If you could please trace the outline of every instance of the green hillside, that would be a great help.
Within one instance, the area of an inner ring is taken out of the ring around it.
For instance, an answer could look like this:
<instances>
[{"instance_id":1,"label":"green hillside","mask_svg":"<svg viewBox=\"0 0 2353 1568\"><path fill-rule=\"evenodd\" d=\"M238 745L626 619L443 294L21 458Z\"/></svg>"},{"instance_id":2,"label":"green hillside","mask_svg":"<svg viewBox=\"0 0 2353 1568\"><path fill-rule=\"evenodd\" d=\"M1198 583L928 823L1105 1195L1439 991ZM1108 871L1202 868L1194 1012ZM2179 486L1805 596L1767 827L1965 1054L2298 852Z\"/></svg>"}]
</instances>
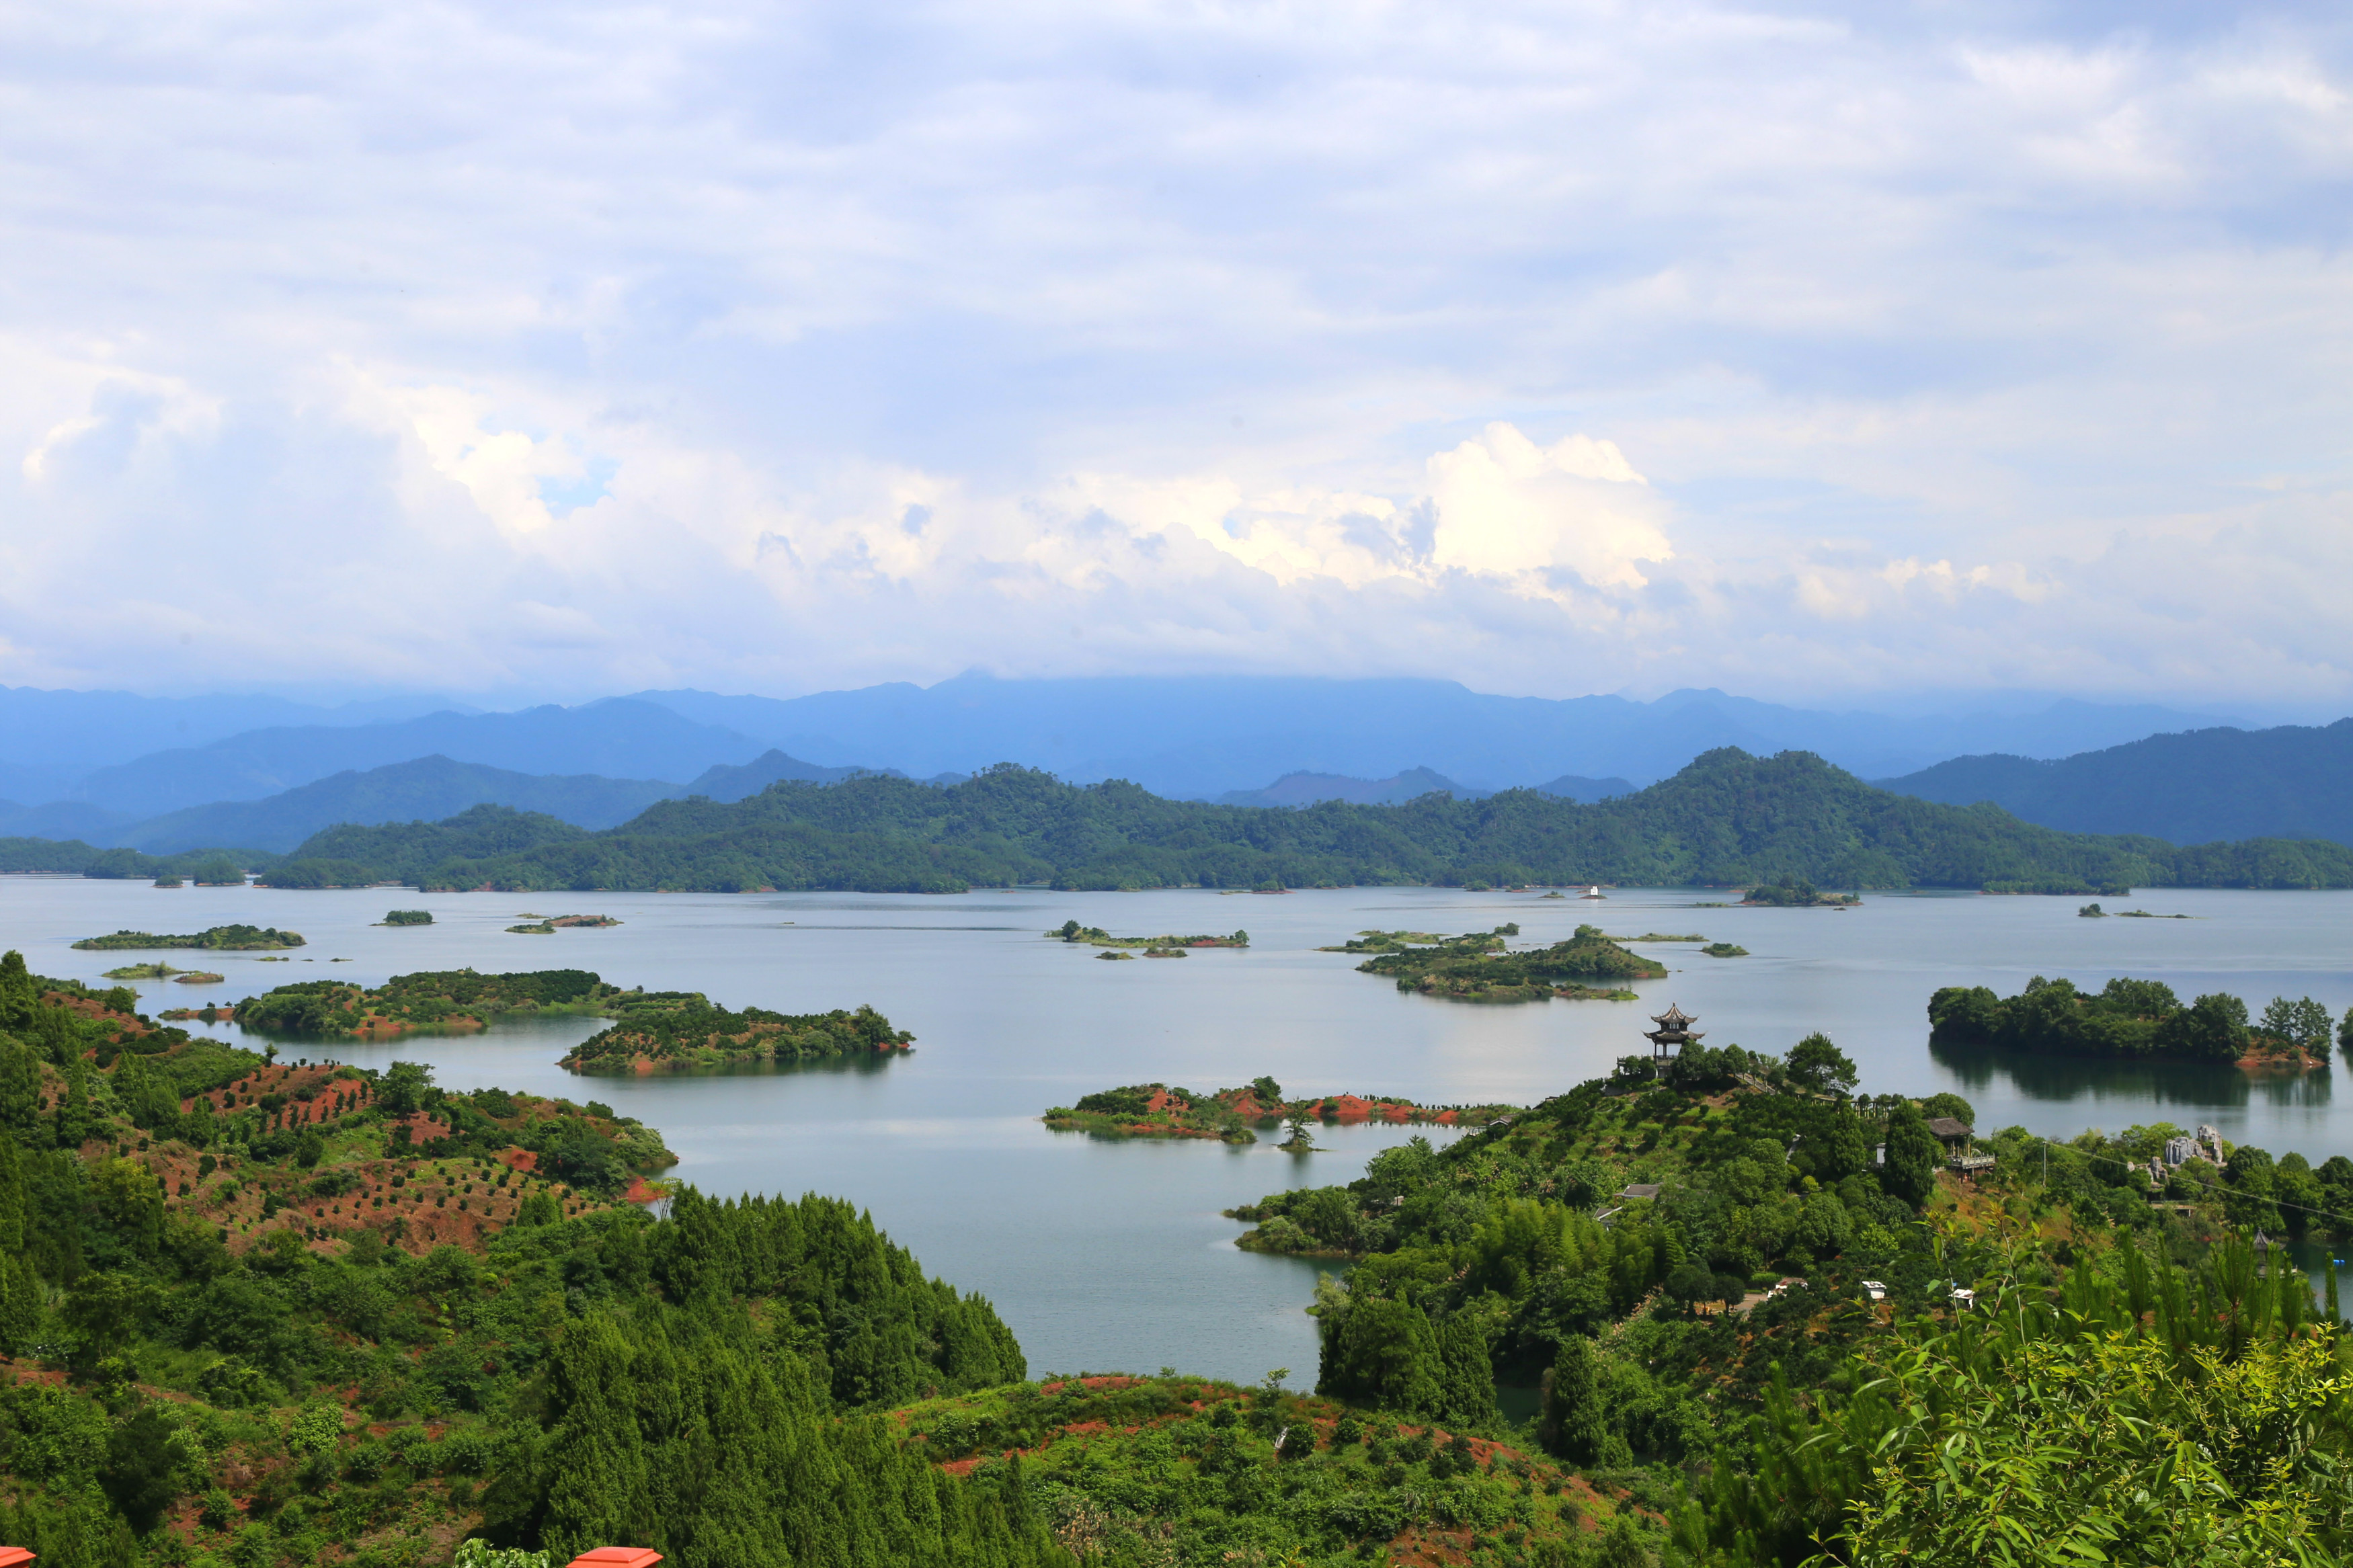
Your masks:
<instances>
[{"instance_id":1,"label":"green hillside","mask_svg":"<svg viewBox=\"0 0 2353 1568\"><path fill-rule=\"evenodd\" d=\"M2016 892L2094 893L2129 886L2353 887L2353 850L2320 841L2260 840L2177 848L2154 839L2069 834L2021 822L1994 806L1948 806L1877 789L1806 752L1759 758L1728 748L1702 755L1676 776L1633 795L1587 805L1524 789L1468 802L1432 795L1400 805L1324 805L1299 811L1166 800L1121 780L1082 787L1006 763L947 789L872 774L828 785L787 781L736 804L697 798L660 803L621 827L594 835L548 818L483 805L445 823L333 828L309 840L269 876L279 885L396 879L432 889L754 890L765 888L942 892L1026 881L1074 889L1600 882L1625 885L1736 885L1806 882L1834 889L1959 888Z\"/></svg>"}]
</instances>

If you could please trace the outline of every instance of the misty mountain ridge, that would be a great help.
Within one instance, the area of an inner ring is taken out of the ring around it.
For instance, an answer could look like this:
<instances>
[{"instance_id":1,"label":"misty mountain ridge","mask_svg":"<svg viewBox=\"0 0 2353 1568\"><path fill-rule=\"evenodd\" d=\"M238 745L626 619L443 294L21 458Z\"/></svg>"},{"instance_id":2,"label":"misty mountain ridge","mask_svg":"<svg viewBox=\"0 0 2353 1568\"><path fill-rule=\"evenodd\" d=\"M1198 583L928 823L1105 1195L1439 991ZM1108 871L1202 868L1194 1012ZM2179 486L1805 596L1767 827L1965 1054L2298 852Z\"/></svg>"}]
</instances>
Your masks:
<instances>
[{"instance_id":1,"label":"misty mountain ridge","mask_svg":"<svg viewBox=\"0 0 2353 1568\"><path fill-rule=\"evenodd\" d=\"M1263 789L1229 791L1216 798L1216 805L1269 805L1301 808L1329 800L1368 805L1399 804L1433 792L1465 800L1482 799L1500 792L1494 789L1461 784L1427 767L1414 767L1385 779L1370 780L1305 772L1289 773ZM1588 804L1634 791L1634 785L1622 778L1599 779L1566 775L1532 787L1539 793Z\"/></svg>"},{"instance_id":2,"label":"misty mountain ridge","mask_svg":"<svg viewBox=\"0 0 2353 1568\"><path fill-rule=\"evenodd\" d=\"M2143 834L2179 845L2262 837L2353 842L2353 718L2323 727L2288 726L2253 731L2221 726L2159 735L2052 761L1998 754L1957 757L1905 776L1877 781L1882 788L1955 805L1988 800L2026 821L2068 831Z\"/></svg>"},{"instance_id":3,"label":"misty mountain ridge","mask_svg":"<svg viewBox=\"0 0 2353 1568\"><path fill-rule=\"evenodd\" d=\"M1590 800L1674 773L1694 755L1728 744L1758 754L1805 749L1859 773L1896 775L1971 751L2052 756L2143 737L2154 728L2211 725L2211 719L2163 709L2058 702L2039 709L1927 718L1807 711L1705 690L1678 691L1647 703L1613 696L1553 700L1480 695L1452 681L1184 677L1008 681L972 674L926 688L902 683L785 700L674 689L499 714L438 710L369 720L387 704L317 710L267 699L172 699L0 689L0 795L29 804L11 814L16 831L100 838L184 809L268 798L327 778L436 756L522 775L680 782L684 790L738 799L779 778L838 779L861 769L953 783L979 763L1009 757L1077 783L1126 777L1167 798L1220 799L1300 774L1374 784L1398 777L1400 738L1420 754L1415 763L1460 795L1524 784ZM192 742L110 762L59 783L59 757L96 757L185 725ZM292 710L318 721L268 725L205 739L203 727Z\"/></svg>"}]
</instances>

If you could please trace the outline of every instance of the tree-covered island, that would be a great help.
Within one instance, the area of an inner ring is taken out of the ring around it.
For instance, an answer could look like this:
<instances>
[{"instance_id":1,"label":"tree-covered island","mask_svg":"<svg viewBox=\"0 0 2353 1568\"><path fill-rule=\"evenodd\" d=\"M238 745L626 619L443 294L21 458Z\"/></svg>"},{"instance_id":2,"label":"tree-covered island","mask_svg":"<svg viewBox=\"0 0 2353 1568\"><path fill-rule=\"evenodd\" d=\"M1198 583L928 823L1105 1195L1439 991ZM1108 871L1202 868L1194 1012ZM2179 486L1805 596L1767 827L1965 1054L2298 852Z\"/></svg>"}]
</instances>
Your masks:
<instances>
[{"instance_id":1,"label":"tree-covered island","mask_svg":"<svg viewBox=\"0 0 2353 1568\"><path fill-rule=\"evenodd\" d=\"M1117 937L1098 927L1086 926L1072 919L1060 927L1044 933L1047 938L1072 944L1081 944L1110 949L1138 949L1169 951L1197 948L1247 948L1250 942L1247 931L1239 930L1229 935L1195 934L1183 936L1169 934L1148 937Z\"/></svg>"},{"instance_id":2,"label":"tree-covered island","mask_svg":"<svg viewBox=\"0 0 2353 1568\"><path fill-rule=\"evenodd\" d=\"M1740 903L1745 906L1786 908L1849 907L1861 903L1858 894L1828 892L1818 889L1811 882L1801 879L1752 886L1745 891Z\"/></svg>"},{"instance_id":3,"label":"tree-covered island","mask_svg":"<svg viewBox=\"0 0 2353 1568\"><path fill-rule=\"evenodd\" d=\"M1425 945L1396 944L1388 941L1406 933L1373 932L1356 940L1381 945L1325 951L1372 951L1375 955L1357 966L1358 972L1392 977L1398 990L1468 1001L1497 1003L1564 999L1633 1000L1635 996L1621 982L1665 977L1665 966L1631 952L1591 925L1580 925L1572 938L1543 948L1509 951L1506 939L1519 933L1517 924L1504 924L1486 932L1472 932ZM1588 981L1621 983L1594 986Z\"/></svg>"},{"instance_id":4,"label":"tree-covered island","mask_svg":"<svg viewBox=\"0 0 2353 1568\"><path fill-rule=\"evenodd\" d=\"M634 994L618 1004L617 1024L571 1049L559 1064L579 1072L650 1072L789 1064L831 1059L871 1059L911 1050L914 1037L869 1005L796 1016L749 1006L738 1012L712 1005L700 994L637 999Z\"/></svg>"},{"instance_id":5,"label":"tree-covered island","mask_svg":"<svg viewBox=\"0 0 2353 1568\"><path fill-rule=\"evenodd\" d=\"M1254 1131L1287 1122L1484 1125L1520 1109L1510 1105L1424 1106L1398 1097L1341 1094L1286 1100L1279 1082L1263 1075L1244 1087L1221 1089L1208 1094L1155 1082L1092 1092L1072 1106L1050 1109L1042 1119L1049 1127L1110 1138L1213 1139L1233 1143L1256 1142Z\"/></svg>"},{"instance_id":6,"label":"tree-covered island","mask_svg":"<svg viewBox=\"0 0 2353 1568\"><path fill-rule=\"evenodd\" d=\"M245 924L228 924L191 934L165 935L124 930L104 936L83 939L71 943L73 949L90 951L132 951L181 949L213 951L276 951L306 945L304 937L297 932Z\"/></svg>"},{"instance_id":7,"label":"tree-covered island","mask_svg":"<svg viewBox=\"0 0 2353 1568\"><path fill-rule=\"evenodd\" d=\"M418 1032L463 1033L478 1030L505 1016L608 1016L627 1002L644 1003L644 994L607 984L593 972L569 969L486 974L470 969L396 975L375 989L331 979L292 983L235 1004L237 1022L252 1031L295 1037L381 1038Z\"/></svg>"},{"instance_id":8,"label":"tree-covered island","mask_svg":"<svg viewBox=\"0 0 2353 1568\"><path fill-rule=\"evenodd\" d=\"M1986 986L1939 988L1927 1005L1933 1044L2026 1050L2058 1056L2221 1063L2302 1069L2328 1067L2333 1021L2328 1009L2312 999L2274 998L2256 1019L2241 998L2224 994L2202 994L2186 1005L2164 982L2115 976L2097 993L2081 991L2068 979L2037 976L2016 996L2003 998Z\"/></svg>"}]
</instances>

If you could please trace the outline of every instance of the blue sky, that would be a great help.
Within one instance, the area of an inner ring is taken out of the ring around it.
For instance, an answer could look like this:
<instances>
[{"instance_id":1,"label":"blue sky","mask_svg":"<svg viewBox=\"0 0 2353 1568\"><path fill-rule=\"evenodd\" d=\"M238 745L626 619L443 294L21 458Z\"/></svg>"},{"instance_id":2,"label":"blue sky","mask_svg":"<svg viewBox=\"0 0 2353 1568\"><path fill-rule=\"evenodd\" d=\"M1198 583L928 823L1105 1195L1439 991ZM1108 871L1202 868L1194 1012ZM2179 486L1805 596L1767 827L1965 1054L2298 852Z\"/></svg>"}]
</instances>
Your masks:
<instances>
[{"instance_id":1,"label":"blue sky","mask_svg":"<svg viewBox=\"0 0 2353 1568\"><path fill-rule=\"evenodd\" d=\"M1803 702L2008 690L2334 709L2353 701L2348 453L2353 412L2353 44L2342 7L1619 5L356 5L88 3L0 16L0 684L558 697L677 684L783 694L984 668L1004 675L1203 671L1445 674L1485 689L1549 695L1706 685Z\"/></svg>"}]
</instances>

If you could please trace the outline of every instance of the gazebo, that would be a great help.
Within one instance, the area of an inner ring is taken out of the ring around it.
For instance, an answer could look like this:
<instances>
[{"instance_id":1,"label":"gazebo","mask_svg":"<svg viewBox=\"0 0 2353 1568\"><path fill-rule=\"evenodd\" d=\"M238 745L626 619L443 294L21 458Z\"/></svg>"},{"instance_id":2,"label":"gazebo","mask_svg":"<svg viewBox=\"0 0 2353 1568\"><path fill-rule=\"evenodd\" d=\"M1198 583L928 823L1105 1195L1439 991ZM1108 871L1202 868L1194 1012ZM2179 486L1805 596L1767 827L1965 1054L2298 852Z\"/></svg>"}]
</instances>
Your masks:
<instances>
[{"instance_id":1,"label":"gazebo","mask_svg":"<svg viewBox=\"0 0 2353 1568\"><path fill-rule=\"evenodd\" d=\"M1689 1028L1697 1019L1683 1013L1678 1005L1672 1004L1665 1013L1651 1017L1660 1027L1645 1033L1645 1037L1653 1042L1653 1060L1664 1059L1671 1054L1670 1047L1679 1053L1682 1047L1698 1042L1703 1035Z\"/></svg>"}]
</instances>

